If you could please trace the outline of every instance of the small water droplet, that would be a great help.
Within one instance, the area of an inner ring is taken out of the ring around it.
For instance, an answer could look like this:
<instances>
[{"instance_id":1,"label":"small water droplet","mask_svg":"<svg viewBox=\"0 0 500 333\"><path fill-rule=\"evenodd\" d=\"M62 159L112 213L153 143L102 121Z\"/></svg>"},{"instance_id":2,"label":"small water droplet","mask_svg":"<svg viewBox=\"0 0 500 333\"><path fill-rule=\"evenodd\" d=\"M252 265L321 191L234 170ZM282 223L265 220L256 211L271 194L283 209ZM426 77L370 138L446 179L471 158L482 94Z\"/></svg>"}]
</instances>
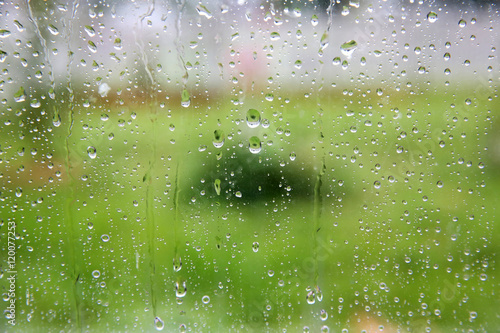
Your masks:
<instances>
[{"instance_id":1,"label":"small water droplet","mask_svg":"<svg viewBox=\"0 0 500 333\"><path fill-rule=\"evenodd\" d=\"M21 187L17 187L15 193L16 197L21 197L23 192L23 191Z\"/></svg>"},{"instance_id":2,"label":"small water droplet","mask_svg":"<svg viewBox=\"0 0 500 333\"><path fill-rule=\"evenodd\" d=\"M3 63L7 57L8 55L8 53L2 50L0 50L0 62L2 62Z\"/></svg>"},{"instance_id":3,"label":"small water droplet","mask_svg":"<svg viewBox=\"0 0 500 333\"><path fill-rule=\"evenodd\" d=\"M438 188L442 188L443 186L443 182L442 181L438 181L436 185L437 185Z\"/></svg>"},{"instance_id":4,"label":"small water droplet","mask_svg":"<svg viewBox=\"0 0 500 333\"><path fill-rule=\"evenodd\" d=\"M467 23L464 19L460 19L458 23L459 27L463 28L465 27Z\"/></svg>"},{"instance_id":5,"label":"small water droplet","mask_svg":"<svg viewBox=\"0 0 500 333\"><path fill-rule=\"evenodd\" d=\"M87 149L88 156L92 159L95 159L97 154L96 149L95 147L91 146L90 145Z\"/></svg>"},{"instance_id":6,"label":"small water droplet","mask_svg":"<svg viewBox=\"0 0 500 333\"><path fill-rule=\"evenodd\" d=\"M182 268L182 262L181 257L177 257L173 259L173 268L175 272L177 272L181 270Z\"/></svg>"},{"instance_id":7,"label":"small water droplet","mask_svg":"<svg viewBox=\"0 0 500 333\"><path fill-rule=\"evenodd\" d=\"M13 22L18 30L19 32L23 32L24 31L24 27L23 26L18 20L14 20Z\"/></svg>"},{"instance_id":8,"label":"small water droplet","mask_svg":"<svg viewBox=\"0 0 500 333\"><path fill-rule=\"evenodd\" d=\"M41 106L41 102L36 98L33 98L30 103L30 106L33 108L39 108Z\"/></svg>"},{"instance_id":9,"label":"small water droplet","mask_svg":"<svg viewBox=\"0 0 500 333\"><path fill-rule=\"evenodd\" d=\"M315 296L315 292L314 290L310 290L310 292L309 290L306 296L306 300L308 304L314 304L316 300Z\"/></svg>"},{"instance_id":10,"label":"small water droplet","mask_svg":"<svg viewBox=\"0 0 500 333\"><path fill-rule=\"evenodd\" d=\"M320 317L321 321L326 321L328 318L328 314L323 308L320 312Z\"/></svg>"},{"instance_id":11,"label":"small water droplet","mask_svg":"<svg viewBox=\"0 0 500 333\"><path fill-rule=\"evenodd\" d=\"M100 272L99 270L95 270L92 272L92 276L95 278L99 278L101 273Z\"/></svg>"},{"instance_id":12,"label":"small water droplet","mask_svg":"<svg viewBox=\"0 0 500 333\"><path fill-rule=\"evenodd\" d=\"M208 295L204 295L202 298L202 302L205 304L211 303L210 302L210 297Z\"/></svg>"},{"instance_id":13,"label":"small water droplet","mask_svg":"<svg viewBox=\"0 0 500 333\"><path fill-rule=\"evenodd\" d=\"M106 234L102 234L104 235L101 235L101 240L104 242L108 242L110 240L110 236Z\"/></svg>"},{"instance_id":14,"label":"small water droplet","mask_svg":"<svg viewBox=\"0 0 500 333\"><path fill-rule=\"evenodd\" d=\"M242 192L241 191L237 191L236 190L235 195L237 198L241 198L242 196Z\"/></svg>"},{"instance_id":15,"label":"small water droplet","mask_svg":"<svg viewBox=\"0 0 500 333\"><path fill-rule=\"evenodd\" d=\"M376 189L380 189L381 185L381 182L377 180L377 181L374 182L374 188Z\"/></svg>"},{"instance_id":16,"label":"small water droplet","mask_svg":"<svg viewBox=\"0 0 500 333\"><path fill-rule=\"evenodd\" d=\"M260 124L261 118L260 113L258 110L254 109L249 109L246 116L247 125L251 128L255 128L259 126Z\"/></svg>"}]
</instances>

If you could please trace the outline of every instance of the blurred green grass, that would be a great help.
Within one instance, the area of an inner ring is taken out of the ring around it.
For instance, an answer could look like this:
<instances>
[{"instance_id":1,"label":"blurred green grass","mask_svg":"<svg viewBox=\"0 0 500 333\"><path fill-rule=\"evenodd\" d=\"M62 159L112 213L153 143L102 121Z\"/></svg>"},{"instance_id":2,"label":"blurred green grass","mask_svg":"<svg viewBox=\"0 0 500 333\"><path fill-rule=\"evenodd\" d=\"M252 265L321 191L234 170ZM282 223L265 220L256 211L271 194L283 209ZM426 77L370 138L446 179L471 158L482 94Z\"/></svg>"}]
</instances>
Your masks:
<instances>
[{"instance_id":1,"label":"blurred green grass","mask_svg":"<svg viewBox=\"0 0 500 333\"><path fill-rule=\"evenodd\" d=\"M383 325L388 329L447 331L451 329L487 331L498 326L498 316L494 265L500 239L494 231L498 184L498 159L488 147L493 146L498 126L491 117L499 102L478 99L474 108L452 104L471 96L468 90L448 94L414 95L393 91L381 95L357 93L352 96L334 88L309 99L292 92L268 102L255 95L240 105L230 97L206 101L194 98L188 109L173 101L160 108L158 100L96 103L87 108L76 106L70 134L68 112L63 105L46 105L46 115L24 114L26 125L2 132L4 192L1 209L4 229L7 221L15 220L18 228L18 325L25 331L82 329L92 331L153 330L155 315L163 321L167 332L184 325L188 331L222 331L302 330L305 325L314 331L327 324L333 331ZM248 108L257 108L270 127L249 128L244 119ZM326 168L322 176L320 218L316 222L314 189L323 161ZM315 288L316 276L324 298L308 305L306 288ZM257 135L264 143L258 155L248 153L248 139ZM223 129L227 139L220 150L212 145L214 129ZM52 108L60 108L62 126L52 125ZM187 296L176 297L175 284L186 281ZM181 257L182 269L175 273L172 260ZM222 179L221 196L214 189L214 179ZM87 147L96 147L97 158L89 157ZM16 187L22 187L21 197L13 195ZM320 311L325 310L329 317L322 321ZM211 297L208 305L202 302L203 295ZM258 252L253 251L254 241L259 243ZM10 329L4 320L1 329Z\"/></svg>"}]
</instances>

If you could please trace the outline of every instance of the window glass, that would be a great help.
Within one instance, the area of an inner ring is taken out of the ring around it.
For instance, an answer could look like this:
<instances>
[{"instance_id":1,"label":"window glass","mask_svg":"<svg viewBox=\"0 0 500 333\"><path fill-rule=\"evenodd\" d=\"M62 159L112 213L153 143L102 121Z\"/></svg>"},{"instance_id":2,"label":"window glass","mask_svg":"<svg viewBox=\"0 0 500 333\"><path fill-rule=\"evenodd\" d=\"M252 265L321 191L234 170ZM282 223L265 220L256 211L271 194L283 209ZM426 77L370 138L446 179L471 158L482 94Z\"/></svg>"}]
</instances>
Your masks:
<instances>
[{"instance_id":1,"label":"window glass","mask_svg":"<svg viewBox=\"0 0 500 333\"><path fill-rule=\"evenodd\" d=\"M232 0L120 1L116 0L34 1L0 1L0 272L2 293L0 331L28 331L305 332L448 332L453 331L484 332L497 330L499 301L495 267L500 238L496 228L500 163L498 111L498 83L499 5L494 1L343 1L278 1Z\"/></svg>"}]
</instances>

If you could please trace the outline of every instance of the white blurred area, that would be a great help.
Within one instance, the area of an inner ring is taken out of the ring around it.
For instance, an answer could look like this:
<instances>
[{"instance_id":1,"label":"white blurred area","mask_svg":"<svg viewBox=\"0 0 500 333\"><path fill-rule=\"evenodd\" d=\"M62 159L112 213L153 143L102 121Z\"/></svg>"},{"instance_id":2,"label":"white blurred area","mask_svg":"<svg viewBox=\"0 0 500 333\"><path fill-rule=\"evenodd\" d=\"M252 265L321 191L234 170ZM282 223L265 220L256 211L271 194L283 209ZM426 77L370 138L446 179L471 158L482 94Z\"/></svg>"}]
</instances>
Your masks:
<instances>
[{"instance_id":1,"label":"white blurred area","mask_svg":"<svg viewBox=\"0 0 500 333\"><path fill-rule=\"evenodd\" d=\"M414 1L342 1L329 9L312 1L289 1L285 3L263 3L256 1L205 1L202 5L197 1L116 1L68 2L63 5L40 3L4 4L2 8L2 29L9 31L0 37L0 48L4 53L0 65L3 71L1 98L8 101L22 85L29 95L42 94L53 84L56 93L69 90L93 96L111 97L136 92L162 93L179 97L182 89L207 95L234 94L287 90L308 92L322 88L357 85L399 88L418 82L432 83L434 88L467 84L491 87L491 82L498 79L498 60L496 48L499 41L498 5L491 3L456 5L449 1L422 2ZM357 45L351 55L341 53L341 44L353 40ZM437 14L437 19L428 19L430 12ZM106 94L98 90L106 84Z\"/></svg>"}]
</instances>

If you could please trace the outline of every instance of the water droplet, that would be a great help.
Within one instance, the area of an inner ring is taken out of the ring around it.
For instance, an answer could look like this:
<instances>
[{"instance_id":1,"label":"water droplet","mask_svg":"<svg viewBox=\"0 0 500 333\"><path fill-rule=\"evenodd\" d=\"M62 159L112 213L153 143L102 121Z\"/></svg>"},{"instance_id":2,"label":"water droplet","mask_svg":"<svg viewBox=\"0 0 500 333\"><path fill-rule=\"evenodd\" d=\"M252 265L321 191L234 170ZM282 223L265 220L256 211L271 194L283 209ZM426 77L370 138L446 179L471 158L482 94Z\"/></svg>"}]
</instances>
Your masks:
<instances>
[{"instance_id":1,"label":"water droplet","mask_svg":"<svg viewBox=\"0 0 500 333\"><path fill-rule=\"evenodd\" d=\"M92 53L96 53L97 51L97 47L93 41L88 41L88 48Z\"/></svg>"},{"instance_id":2,"label":"water droplet","mask_svg":"<svg viewBox=\"0 0 500 333\"><path fill-rule=\"evenodd\" d=\"M333 65L340 65L341 63L341 59L340 57L337 57L333 58L333 62L332 60Z\"/></svg>"},{"instance_id":3,"label":"water droplet","mask_svg":"<svg viewBox=\"0 0 500 333\"><path fill-rule=\"evenodd\" d=\"M208 295L204 295L202 298L202 302L205 304L208 304L210 301L210 297Z\"/></svg>"},{"instance_id":4,"label":"water droplet","mask_svg":"<svg viewBox=\"0 0 500 333\"><path fill-rule=\"evenodd\" d=\"M41 102L36 98L33 98L30 103L30 106L33 108L39 108L41 106Z\"/></svg>"},{"instance_id":5,"label":"water droplet","mask_svg":"<svg viewBox=\"0 0 500 333\"><path fill-rule=\"evenodd\" d=\"M61 118L59 114L59 113L56 112L53 117L52 120L52 122L55 127L59 127L61 124Z\"/></svg>"},{"instance_id":6,"label":"water droplet","mask_svg":"<svg viewBox=\"0 0 500 333\"><path fill-rule=\"evenodd\" d=\"M314 27L318 25L319 21L319 19L317 15L315 14L314 14L311 19L311 23L313 27L314 25Z\"/></svg>"},{"instance_id":7,"label":"water droplet","mask_svg":"<svg viewBox=\"0 0 500 333\"><path fill-rule=\"evenodd\" d=\"M177 281L175 285L175 289L176 297L180 297L180 298L185 296L187 292L186 283L186 281Z\"/></svg>"},{"instance_id":8,"label":"water droplet","mask_svg":"<svg viewBox=\"0 0 500 333\"><path fill-rule=\"evenodd\" d=\"M375 189L380 189L381 185L381 182L377 180L377 181L374 182L374 185Z\"/></svg>"},{"instance_id":9,"label":"water droplet","mask_svg":"<svg viewBox=\"0 0 500 333\"><path fill-rule=\"evenodd\" d=\"M210 11L203 5L200 4L196 6L196 9L199 15L202 16L206 17L207 19L211 19L212 17L212 15Z\"/></svg>"},{"instance_id":10,"label":"water droplet","mask_svg":"<svg viewBox=\"0 0 500 333\"><path fill-rule=\"evenodd\" d=\"M242 196L242 192L241 191L237 191L236 190L235 195L237 198L241 198Z\"/></svg>"},{"instance_id":11,"label":"water droplet","mask_svg":"<svg viewBox=\"0 0 500 333\"><path fill-rule=\"evenodd\" d=\"M90 37L96 36L95 35L95 30L93 29L94 28L88 25L86 25L85 24L84 29L88 35Z\"/></svg>"},{"instance_id":12,"label":"water droplet","mask_svg":"<svg viewBox=\"0 0 500 333\"><path fill-rule=\"evenodd\" d=\"M217 195L220 195L221 191L221 180L219 179L215 179L214 183L214 187L216 191Z\"/></svg>"},{"instance_id":13,"label":"water droplet","mask_svg":"<svg viewBox=\"0 0 500 333\"><path fill-rule=\"evenodd\" d=\"M103 83L99 85L98 92L101 97L106 97L109 92L111 89L111 88L107 83Z\"/></svg>"},{"instance_id":14,"label":"water droplet","mask_svg":"<svg viewBox=\"0 0 500 333\"><path fill-rule=\"evenodd\" d=\"M116 50L121 50L122 48L122 40L120 38L116 38L114 41L113 45Z\"/></svg>"},{"instance_id":15,"label":"water droplet","mask_svg":"<svg viewBox=\"0 0 500 333\"><path fill-rule=\"evenodd\" d=\"M91 146L90 145L87 149L88 156L92 159L95 159L97 154L96 149L95 147Z\"/></svg>"},{"instance_id":16,"label":"water droplet","mask_svg":"<svg viewBox=\"0 0 500 333\"><path fill-rule=\"evenodd\" d=\"M300 69L302 66L302 61L300 60L296 60L294 64L295 68Z\"/></svg>"},{"instance_id":17,"label":"water droplet","mask_svg":"<svg viewBox=\"0 0 500 333\"><path fill-rule=\"evenodd\" d=\"M258 110L254 109L249 109L246 116L247 125L251 128L255 128L259 126L260 124L261 118L260 113Z\"/></svg>"},{"instance_id":18,"label":"water droplet","mask_svg":"<svg viewBox=\"0 0 500 333\"><path fill-rule=\"evenodd\" d=\"M15 193L16 197L21 197L23 192L23 191L21 187L17 187Z\"/></svg>"},{"instance_id":19,"label":"water droplet","mask_svg":"<svg viewBox=\"0 0 500 333\"><path fill-rule=\"evenodd\" d=\"M154 322L155 322L155 326L156 330L160 331L164 329L164 323L159 317L155 317Z\"/></svg>"},{"instance_id":20,"label":"water droplet","mask_svg":"<svg viewBox=\"0 0 500 333\"><path fill-rule=\"evenodd\" d=\"M95 278L99 278L101 273L100 272L99 270L95 270L92 272L92 276Z\"/></svg>"},{"instance_id":21,"label":"water droplet","mask_svg":"<svg viewBox=\"0 0 500 333\"><path fill-rule=\"evenodd\" d=\"M270 37L271 41L275 41L280 39L280 34L277 32L272 32L270 35Z\"/></svg>"},{"instance_id":22,"label":"water droplet","mask_svg":"<svg viewBox=\"0 0 500 333\"><path fill-rule=\"evenodd\" d=\"M14 98L15 102L21 102L25 101L27 96L26 95L25 91L23 87L20 87L18 91L14 94Z\"/></svg>"},{"instance_id":23,"label":"water droplet","mask_svg":"<svg viewBox=\"0 0 500 333\"><path fill-rule=\"evenodd\" d=\"M437 13L436 13L432 11L427 14L427 20L432 23L433 23L437 21L438 17Z\"/></svg>"},{"instance_id":24,"label":"water droplet","mask_svg":"<svg viewBox=\"0 0 500 333\"><path fill-rule=\"evenodd\" d=\"M289 158L290 156L290 160L293 161L296 159L296 153L295 152L291 152Z\"/></svg>"},{"instance_id":25,"label":"water droplet","mask_svg":"<svg viewBox=\"0 0 500 333\"><path fill-rule=\"evenodd\" d=\"M182 262L181 257L175 257L173 260L173 268L175 272L177 272L181 270L182 266Z\"/></svg>"},{"instance_id":26,"label":"water droplet","mask_svg":"<svg viewBox=\"0 0 500 333\"><path fill-rule=\"evenodd\" d=\"M420 74L424 74L426 72L426 68L422 66L421 65L418 69L418 73Z\"/></svg>"},{"instance_id":27,"label":"water droplet","mask_svg":"<svg viewBox=\"0 0 500 333\"><path fill-rule=\"evenodd\" d=\"M253 242L252 247L253 252L258 252L259 248L259 243L257 242Z\"/></svg>"},{"instance_id":28,"label":"water droplet","mask_svg":"<svg viewBox=\"0 0 500 333\"><path fill-rule=\"evenodd\" d=\"M353 40L350 40L350 41L343 43L340 48L342 53L343 54L349 58L350 58L357 47L357 42Z\"/></svg>"},{"instance_id":29,"label":"water droplet","mask_svg":"<svg viewBox=\"0 0 500 333\"><path fill-rule=\"evenodd\" d=\"M438 188L442 188L443 186L443 182L442 181L438 181L436 185L437 185Z\"/></svg>"},{"instance_id":30,"label":"water droplet","mask_svg":"<svg viewBox=\"0 0 500 333\"><path fill-rule=\"evenodd\" d=\"M308 304L314 304L316 300L315 296L315 292L314 290L310 290L310 292L309 290L306 296L306 300Z\"/></svg>"},{"instance_id":31,"label":"water droplet","mask_svg":"<svg viewBox=\"0 0 500 333\"><path fill-rule=\"evenodd\" d=\"M463 28L465 27L467 23L464 19L460 19L458 23L459 27Z\"/></svg>"},{"instance_id":32,"label":"water droplet","mask_svg":"<svg viewBox=\"0 0 500 333\"><path fill-rule=\"evenodd\" d=\"M328 314L323 308L320 312L320 317L321 321L326 321L328 318Z\"/></svg>"},{"instance_id":33,"label":"water droplet","mask_svg":"<svg viewBox=\"0 0 500 333\"><path fill-rule=\"evenodd\" d=\"M8 53L2 50L0 50L0 62L2 62L3 63L7 57L8 55Z\"/></svg>"},{"instance_id":34,"label":"water droplet","mask_svg":"<svg viewBox=\"0 0 500 333\"><path fill-rule=\"evenodd\" d=\"M23 26L18 20L14 20L13 22L18 30L19 32L23 32L24 31L24 27Z\"/></svg>"},{"instance_id":35,"label":"water droplet","mask_svg":"<svg viewBox=\"0 0 500 333\"><path fill-rule=\"evenodd\" d=\"M186 108L190 106L190 95L187 89L183 89L181 96L181 106L186 107Z\"/></svg>"},{"instance_id":36,"label":"water droplet","mask_svg":"<svg viewBox=\"0 0 500 333\"><path fill-rule=\"evenodd\" d=\"M249 151L254 154L256 154L260 152L261 150L261 143L260 139L256 136L254 136L249 139Z\"/></svg>"},{"instance_id":37,"label":"water droplet","mask_svg":"<svg viewBox=\"0 0 500 333\"><path fill-rule=\"evenodd\" d=\"M58 36L59 32L58 28L53 25L54 24L49 24L47 27L47 28L51 34L56 36L57 34Z\"/></svg>"},{"instance_id":38,"label":"water droplet","mask_svg":"<svg viewBox=\"0 0 500 333\"><path fill-rule=\"evenodd\" d=\"M0 38L5 38L10 36L11 34L12 33L8 30L4 29L0 29Z\"/></svg>"},{"instance_id":39,"label":"water droplet","mask_svg":"<svg viewBox=\"0 0 500 333\"><path fill-rule=\"evenodd\" d=\"M102 234L104 235L101 235L101 240L104 242L108 242L110 240L110 236L106 234Z\"/></svg>"},{"instance_id":40,"label":"water droplet","mask_svg":"<svg viewBox=\"0 0 500 333\"><path fill-rule=\"evenodd\" d=\"M214 133L214 137L213 144L215 148L220 148L224 145L225 139L225 135L223 131L221 130L215 130Z\"/></svg>"}]
</instances>

